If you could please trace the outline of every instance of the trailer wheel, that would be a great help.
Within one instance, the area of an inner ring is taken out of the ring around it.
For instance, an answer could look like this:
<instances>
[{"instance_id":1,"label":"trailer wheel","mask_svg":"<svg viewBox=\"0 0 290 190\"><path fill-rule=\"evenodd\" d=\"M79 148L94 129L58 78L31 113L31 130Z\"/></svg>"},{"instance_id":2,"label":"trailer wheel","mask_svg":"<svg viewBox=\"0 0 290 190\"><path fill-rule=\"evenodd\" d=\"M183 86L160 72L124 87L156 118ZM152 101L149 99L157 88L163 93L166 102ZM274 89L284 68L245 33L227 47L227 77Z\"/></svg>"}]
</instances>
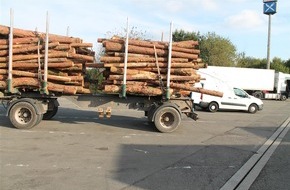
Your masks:
<instances>
[{"instance_id":1,"label":"trailer wheel","mask_svg":"<svg viewBox=\"0 0 290 190\"><path fill-rule=\"evenodd\" d=\"M252 95L257 98L260 99L264 98L263 97L263 92L261 91L255 91Z\"/></svg>"},{"instance_id":2,"label":"trailer wheel","mask_svg":"<svg viewBox=\"0 0 290 190\"><path fill-rule=\"evenodd\" d=\"M43 115L43 119L45 120L49 120L55 116L58 110L58 105L57 107L58 103L57 100L51 100L53 101L49 101L48 106L50 109Z\"/></svg>"},{"instance_id":3,"label":"trailer wheel","mask_svg":"<svg viewBox=\"0 0 290 190\"><path fill-rule=\"evenodd\" d=\"M285 94L281 94L280 100L282 101L286 101L287 100L287 96Z\"/></svg>"},{"instance_id":4,"label":"trailer wheel","mask_svg":"<svg viewBox=\"0 0 290 190\"><path fill-rule=\"evenodd\" d=\"M259 107L255 104L251 104L248 109L249 113L252 113L253 114L257 112L258 108Z\"/></svg>"},{"instance_id":5,"label":"trailer wheel","mask_svg":"<svg viewBox=\"0 0 290 190\"><path fill-rule=\"evenodd\" d=\"M215 102L211 102L208 107L208 110L211 112L216 112L218 109L218 104Z\"/></svg>"},{"instance_id":6,"label":"trailer wheel","mask_svg":"<svg viewBox=\"0 0 290 190\"><path fill-rule=\"evenodd\" d=\"M157 129L161 132L166 133L175 131L178 127L181 121L181 116L180 114L175 108L171 107L164 107L158 110L157 111L154 119L154 123Z\"/></svg>"},{"instance_id":7,"label":"trailer wheel","mask_svg":"<svg viewBox=\"0 0 290 190\"><path fill-rule=\"evenodd\" d=\"M12 107L9 112L9 118L14 127L18 128L19 129L29 129L33 127L38 124L41 120L42 119L42 115L41 114L39 115L37 114L35 109L34 106L27 102L19 102L12 106Z\"/></svg>"}]
</instances>

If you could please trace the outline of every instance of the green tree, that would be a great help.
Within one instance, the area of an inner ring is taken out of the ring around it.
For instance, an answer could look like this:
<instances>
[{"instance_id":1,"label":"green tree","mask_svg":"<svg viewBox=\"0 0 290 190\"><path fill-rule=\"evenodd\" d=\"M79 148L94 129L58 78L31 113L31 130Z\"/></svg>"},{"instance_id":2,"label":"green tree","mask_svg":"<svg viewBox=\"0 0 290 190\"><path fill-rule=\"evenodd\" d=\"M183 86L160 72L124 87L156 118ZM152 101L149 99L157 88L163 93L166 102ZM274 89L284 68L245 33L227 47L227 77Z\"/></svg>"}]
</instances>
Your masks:
<instances>
[{"instance_id":1,"label":"green tree","mask_svg":"<svg viewBox=\"0 0 290 190\"><path fill-rule=\"evenodd\" d=\"M270 67L270 68L275 70L276 71L285 73L289 73L289 69L286 65L284 61L280 58L276 57L274 57L271 62Z\"/></svg>"},{"instance_id":2,"label":"green tree","mask_svg":"<svg viewBox=\"0 0 290 190\"><path fill-rule=\"evenodd\" d=\"M90 69L86 70L86 81L90 82L90 87L89 87L92 93L97 93L99 92L98 88L99 90L100 85L102 85L103 79L103 74L102 70L94 68L92 69Z\"/></svg>"},{"instance_id":3,"label":"green tree","mask_svg":"<svg viewBox=\"0 0 290 190\"><path fill-rule=\"evenodd\" d=\"M284 65L285 63L285 65L288 69L288 73L290 74L290 59L286 60L288 61L285 61Z\"/></svg>"},{"instance_id":4,"label":"green tree","mask_svg":"<svg viewBox=\"0 0 290 190\"><path fill-rule=\"evenodd\" d=\"M201 36L199 32L187 32L181 29L179 30L175 30L173 33L173 37L172 35L173 41L177 42L180 41L192 40L199 41L200 43L201 37Z\"/></svg>"},{"instance_id":5,"label":"green tree","mask_svg":"<svg viewBox=\"0 0 290 190\"><path fill-rule=\"evenodd\" d=\"M266 68L267 60L265 59L260 59L248 56L246 56L244 52L239 54L238 55L236 61L236 65L237 67L252 68Z\"/></svg>"},{"instance_id":6,"label":"green tree","mask_svg":"<svg viewBox=\"0 0 290 190\"><path fill-rule=\"evenodd\" d=\"M234 66L234 64L236 56L236 48L229 39L222 37L218 35L213 32L210 32L204 35L201 35L200 32L186 32L183 30L175 30L173 34L173 41L193 40L197 40L199 42L199 46L200 50L201 51L200 56L203 60L203 61L209 65L226 66Z\"/></svg>"},{"instance_id":7,"label":"green tree","mask_svg":"<svg viewBox=\"0 0 290 190\"><path fill-rule=\"evenodd\" d=\"M200 49L202 53L201 57L204 61L210 65L221 66L234 66L235 61L236 57L236 48L229 39L223 37L218 35L213 32L211 33L209 32L201 37L200 45Z\"/></svg>"}]
</instances>

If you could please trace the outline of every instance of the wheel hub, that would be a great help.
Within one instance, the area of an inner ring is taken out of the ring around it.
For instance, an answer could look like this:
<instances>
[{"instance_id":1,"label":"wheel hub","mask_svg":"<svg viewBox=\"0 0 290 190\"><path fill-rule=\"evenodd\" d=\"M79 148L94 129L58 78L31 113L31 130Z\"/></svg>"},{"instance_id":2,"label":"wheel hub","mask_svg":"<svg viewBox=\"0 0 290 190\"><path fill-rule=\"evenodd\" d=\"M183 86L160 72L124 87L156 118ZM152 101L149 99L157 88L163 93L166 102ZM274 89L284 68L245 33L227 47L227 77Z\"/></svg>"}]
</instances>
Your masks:
<instances>
[{"instance_id":1,"label":"wheel hub","mask_svg":"<svg viewBox=\"0 0 290 190\"><path fill-rule=\"evenodd\" d=\"M30 122L31 118L31 114L30 110L25 108L21 108L17 113L18 118L17 116L16 119L18 122L19 122L24 124Z\"/></svg>"}]
</instances>

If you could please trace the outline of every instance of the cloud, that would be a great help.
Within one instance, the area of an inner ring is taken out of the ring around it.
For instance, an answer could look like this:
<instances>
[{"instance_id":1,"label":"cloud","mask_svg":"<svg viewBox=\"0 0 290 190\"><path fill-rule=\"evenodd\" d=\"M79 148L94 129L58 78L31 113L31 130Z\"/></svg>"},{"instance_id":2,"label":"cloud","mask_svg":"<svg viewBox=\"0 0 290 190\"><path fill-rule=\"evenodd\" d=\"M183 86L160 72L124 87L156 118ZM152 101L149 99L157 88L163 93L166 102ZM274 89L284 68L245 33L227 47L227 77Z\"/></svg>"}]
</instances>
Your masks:
<instances>
[{"instance_id":1,"label":"cloud","mask_svg":"<svg viewBox=\"0 0 290 190\"><path fill-rule=\"evenodd\" d=\"M218 9L218 5L216 1L214 0L203 0L202 1L201 0L202 6L205 10L209 11L213 10L211 11L216 10Z\"/></svg>"},{"instance_id":2,"label":"cloud","mask_svg":"<svg viewBox=\"0 0 290 190\"><path fill-rule=\"evenodd\" d=\"M226 25L232 28L241 29L250 29L257 30L261 28L262 26L264 27L266 21L262 14L258 13L256 12L258 11L248 10L244 10L238 14L231 16L225 19L225 21Z\"/></svg>"},{"instance_id":3,"label":"cloud","mask_svg":"<svg viewBox=\"0 0 290 190\"><path fill-rule=\"evenodd\" d=\"M173 1L167 1L166 4L166 9L170 12L177 12L182 11L183 7L184 9L184 4L180 1L175 1L171 0Z\"/></svg>"}]
</instances>

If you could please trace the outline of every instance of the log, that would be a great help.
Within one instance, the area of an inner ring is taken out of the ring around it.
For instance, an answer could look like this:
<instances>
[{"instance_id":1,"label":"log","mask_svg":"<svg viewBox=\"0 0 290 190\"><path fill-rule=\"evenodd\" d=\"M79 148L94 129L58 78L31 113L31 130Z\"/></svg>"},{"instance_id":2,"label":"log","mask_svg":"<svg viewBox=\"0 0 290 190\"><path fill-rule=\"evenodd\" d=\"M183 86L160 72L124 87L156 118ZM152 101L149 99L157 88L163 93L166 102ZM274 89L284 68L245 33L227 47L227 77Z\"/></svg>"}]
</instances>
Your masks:
<instances>
[{"instance_id":1,"label":"log","mask_svg":"<svg viewBox=\"0 0 290 190\"><path fill-rule=\"evenodd\" d=\"M135 53L149 55L155 56L155 52L153 48L148 48L131 45L129 45L128 48L128 52L131 53ZM106 46L106 51L110 51L123 52L124 50L124 45L119 43L109 42L107 42L105 48ZM180 58L197 59L199 55L195 54L191 54L187 53L179 52L172 51L172 57ZM161 57L164 56L168 55L168 50L157 49L156 51L157 55Z\"/></svg>"},{"instance_id":2,"label":"log","mask_svg":"<svg viewBox=\"0 0 290 190\"><path fill-rule=\"evenodd\" d=\"M152 74L141 74L127 75L126 78L128 81L137 80L158 80L158 75L154 73ZM194 81L199 80L199 76L183 76L171 75L170 78L170 80L175 81ZM111 80L123 80L123 75L110 75L108 79ZM162 75L160 76L164 79L166 79L166 75Z\"/></svg>"},{"instance_id":3,"label":"log","mask_svg":"<svg viewBox=\"0 0 290 190\"><path fill-rule=\"evenodd\" d=\"M75 64L71 61L66 61L68 62L53 63L55 62L48 63L48 68L67 68L75 66L73 65ZM19 62L15 62L12 64L13 68L37 68L39 67L38 63L31 63Z\"/></svg>"},{"instance_id":4,"label":"log","mask_svg":"<svg viewBox=\"0 0 290 190\"><path fill-rule=\"evenodd\" d=\"M44 49L44 46L42 45L38 46L26 45L21 47L15 48L14 48L12 52L14 53L12 54L26 53L30 52L34 52L38 50L39 49ZM0 56L8 55L9 51L7 50L1 50L0 52ZM53 42L55 43L51 43L47 46L50 47L48 48L55 47L60 43L57 42Z\"/></svg>"},{"instance_id":5,"label":"log","mask_svg":"<svg viewBox=\"0 0 290 190\"><path fill-rule=\"evenodd\" d=\"M174 46L184 48L191 48L195 46L199 45L198 42L199 41L189 40L188 41L174 42L173 42L172 46Z\"/></svg>"},{"instance_id":6,"label":"log","mask_svg":"<svg viewBox=\"0 0 290 190\"><path fill-rule=\"evenodd\" d=\"M170 87L172 88L176 88L185 90L195 92L199 92L199 93L211 95L221 97L223 96L223 93L218 91L203 89L205 88L199 88L184 84L172 83L170 83Z\"/></svg>"},{"instance_id":7,"label":"log","mask_svg":"<svg viewBox=\"0 0 290 190\"><path fill-rule=\"evenodd\" d=\"M140 74L152 76L157 76L157 74L153 72L138 70L131 69L127 69L127 75L133 75ZM110 70L110 72L120 74L124 74L124 70L123 68L111 67Z\"/></svg>"},{"instance_id":8,"label":"log","mask_svg":"<svg viewBox=\"0 0 290 190\"><path fill-rule=\"evenodd\" d=\"M188 76L196 74L196 69L190 68L171 68L171 74L179 75ZM150 67L147 67L143 68L135 68L138 69L145 71L158 72L158 69L156 68ZM167 68L160 68L160 72L164 74L167 74Z\"/></svg>"},{"instance_id":9,"label":"log","mask_svg":"<svg viewBox=\"0 0 290 190\"><path fill-rule=\"evenodd\" d=\"M0 82L2 80L6 80L7 79L7 75L0 74Z\"/></svg>"},{"instance_id":10,"label":"log","mask_svg":"<svg viewBox=\"0 0 290 190\"><path fill-rule=\"evenodd\" d=\"M44 55L42 54L39 55L35 54L31 54L27 55L14 55L13 57L13 61L19 61L24 60L37 59L38 57L43 58L44 58ZM68 57L68 53L66 52L53 52L55 53L50 53L49 52L48 57L53 58L63 58ZM0 62L8 62L8 57L0 57Z\"/></svg>"},{"instance_id":11,"label":"log","mask_svg":"<svg viewBox=\"0 0 290 190\"><path fill-rule=\"evenodd\" d=\"M27 86L31 87L38 88L42 85L40 83L37 79L33 78L26 77L22 77L20 78L14 78L12 81L12 86L16 88L17 87L23 87ZM77 87L73 86L69 86L48 82L48 83L47 87L49 91L60 92L67 94L76 94L77 90ZM1 80L0 82L0 88L5 89L6 89L7 85L5 81L4 84Z\"/></svg>"},{"instance_id":12,"label":"log","mask_svg":"<svg viewBox=\"0 0 290 190\"><path fill-rule=\"evenodd\" d=\"M70 53L68 56L68 57L73 58L79 60L85 61L94 62L94 57L89 55L85 55L79 54Z\"/></svg>"},{"instance_id":13,"label":"log","mask_svg":"<svg viewBox=\"0 0 290 190\"><path fill-rule=\"evenodd\" d=\"M124 57L118 57L102 56L100 59L101 62L108 63L124 63ZM128 57L128 62L154 62L155 64L156 60L155 57L149 57L146 56L142 57ZM172 63L184 63L188 62L188 59L184 58L172 58ZM158 60L160 62L167 62L168 60L167 58L163 58L159 57Z\"/></svg>"},{"instance_id":14,"label":"log","mask_svg":"<svg viewBox=\"0 0 290 190\"><path fill-rule=\"evenodd\" d=\"M87 67L94 68L104 68L104 64L100 63L85 63L86 68Z\"/></svg>"},{"instance_id":15,"label":"log","mask_svg":"<svg viewBox=\"0 0 290 190\"><path fill-rule=\"evenodd\" d=\"M139 40L133 39L129 39L129 45L133 45L135 46L152 48L155 44L156 49L168 49L169 42L151 41ZM172 50L177 51L185 52L189 53L192 52L187 50L195 50L197 49L193 49L197 44L198 46L198 41L188 40L190 41L174 42L173 42L172 46ZM98 42L103 43L103 46L106 47L106 43L111 42L119 43L124 44L126 39L118 38L119 37L112 39L109 40L105 39L98 39ZM195 51L199 53L199 50Z\"/></svg>"},{"instance_id":16,"label":"log","mask_svg":"<svg viewBox=\"0 0 290 190\"><path fill-rule=\"evenodd\" d=\"M3 90L7 89L7 85L6 81L4 81L0 80L0 89Z\"/></svg>"},{"instance_id":17,"label":"log","mask_svg":"<svg viewBox=\"0 0 290 190\"><path fill-rule=\"evenodd\" d=\"M192 63L171 63L171 68L191 68L196 69L200 68L199 65L196 65ZM156 67L156 63L144 63L138 62L140 63L128 63L127 66L128 68L147 67ZM124 66L124 64L122 63L106 63L105 62L104 67L119 67L123 68ZM168 64L166 63L159 63L159 67L162 68L167 68Z\"/></svg>"},{"instance_id":18,"label":"log","mask_svg":"<svg viewBox=\"0 0 290 190\"><path fill-rule=\"evenodd\" d=\"M16 37L36 37L36 32L25 30L14 28L13 29L13 36ZM3 35L9 35L10 29L11 28L6 26L0 25L0 34Z\"/></svg>"},{"instance_id":19,"label":"log","mask_svg":"<svg viewBox=\"0 0 290 190\"><path fill-rule=\"evenodd\" d=\"M129 94L135 94L150 96L154 96L163 94L161 89L147 86L128 85L127 85L126 88L126 92ZM114 85L106 85L104 91L104 92L109 93L120 93L122 88L120 86Z\"/></svg>"},{"instance_id":20,"label":"log","mask_svg":"<svg viewBox=\"0 0 290 190\"><path fill-rule=\"evenodd\" d=\"M91 43L71 43L70 46L73 47L93 47L93 44Z\"/></svg>"}]
</instances>

